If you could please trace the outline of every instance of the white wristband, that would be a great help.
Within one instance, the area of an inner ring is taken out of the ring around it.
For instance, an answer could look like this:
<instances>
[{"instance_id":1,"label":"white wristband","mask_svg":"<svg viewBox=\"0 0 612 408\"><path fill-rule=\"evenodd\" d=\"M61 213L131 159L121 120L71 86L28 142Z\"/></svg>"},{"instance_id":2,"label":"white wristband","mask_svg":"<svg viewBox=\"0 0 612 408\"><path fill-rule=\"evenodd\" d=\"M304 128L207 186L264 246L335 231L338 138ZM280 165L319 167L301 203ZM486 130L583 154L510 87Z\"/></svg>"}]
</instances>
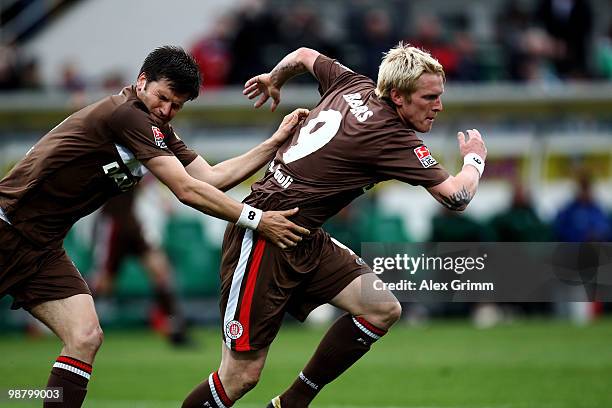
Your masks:
<instances>
[{"instance_id":1,"label":"white wristband","mask_svg":"<svg viewBox=\"0 0 612 408\"><path fill-rule=\"evenodd\" d=\"M235 225L253 230L257 230L256 229L262 217L263 211L259 209L253 207L247 204L244 204L239 218Z\"/></svg>"},{"instance_id":2,"label":"white wristband","mask_svg":"<svg viewBox=\"0 0 612 408\"><path fill-rule=\"evenodd\" d=\"M482 157L475 153L468 153L464 158L464 165L462 166L470 165L474 166L477 170L479 174L481 178L484 171L485 166L485 162L482 158Z\"/></svg>"}]
</instances>

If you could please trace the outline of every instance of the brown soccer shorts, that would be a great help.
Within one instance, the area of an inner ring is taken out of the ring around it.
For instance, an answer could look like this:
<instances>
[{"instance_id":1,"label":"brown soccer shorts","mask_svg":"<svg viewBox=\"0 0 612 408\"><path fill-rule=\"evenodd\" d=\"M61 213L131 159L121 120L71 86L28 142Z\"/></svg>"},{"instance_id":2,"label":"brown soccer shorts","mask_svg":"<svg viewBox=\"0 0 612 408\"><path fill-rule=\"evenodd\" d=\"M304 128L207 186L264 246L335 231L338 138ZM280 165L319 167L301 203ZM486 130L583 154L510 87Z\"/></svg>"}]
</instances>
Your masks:
<instances>
[{"instance_id":1,"label":"brown soccer shorts","mask_svg":"<svg viewBox=\"0 0 612 408\"><path fill-rule=\"evenodd\" d=\"M296 247L289 250L283 250L266 241L255 232L230 224L225 233L221 265L221 298L220 303L223 338L226 345L234 351L248 351L262 349L271 344L279 330L286 311L302 322L313 309L328 302L357 277L372 271L359 257L333 239L322 229L315 230Z\"/></svg>"},{"instance_id":2,"label":"brown soccer shorts","mask_svg":"<svg viewBox=\"0 0 612 408\"><path fill-rule=\"evenodd\" d=\"M77 269L60 245L46 248L39 247L26 240L15 228L0 219L0 298L9 293L14 299L12 308L17 309L22 307L28 310L41 303L48 301L66 298L78 294L91 294L89 288Z\"/></svg>"}]
</instances>

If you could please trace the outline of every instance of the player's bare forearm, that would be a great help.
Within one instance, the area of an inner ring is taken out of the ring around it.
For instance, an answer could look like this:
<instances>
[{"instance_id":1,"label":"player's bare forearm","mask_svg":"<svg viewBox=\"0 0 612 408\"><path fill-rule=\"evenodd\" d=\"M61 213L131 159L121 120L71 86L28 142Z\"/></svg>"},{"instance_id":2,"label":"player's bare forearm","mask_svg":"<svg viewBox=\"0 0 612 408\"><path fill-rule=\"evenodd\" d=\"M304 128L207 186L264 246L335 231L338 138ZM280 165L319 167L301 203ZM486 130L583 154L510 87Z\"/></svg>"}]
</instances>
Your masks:
<instances>
[{"instance_id":1,"label":"player's bare forearm","mask_svg":"<svg viewBox=\"0 0 612 408\"><path fill-rule=\"evenodd\" d=\"M480 177L478 171L472 166L465 166L455 177L451 176L445 181L439 185L428 190L436 199L449 210L456 211L463 211L471 201L475 195L478 187Z\"/></svg>"},{"instance_id":2,"label":"player's bare forearm","mask_svg":"<svg viewBox=\"0 0 612 408\"><path fill-rule=\"evenodd\" d=\"M293 77L308 72L313 73L314 62L319 54L317 51L303 47L292 52L283 58L273 69L270 73L270 77L273 85L280 89L284 84L287 81Z\"/></svg>"},{"instance_id":3,"label":"player's bare forearm","mask_svg":"<svg viewBox=\"0 0 612 408\"><path fill-rule=\"evenodd\" d=\"M185 189L184 195L178 198L184 203L205 213L240 225L241 213L243 209L243 204L237 202L227 196L215 188L205 183L194 180L194 183L190 183ZM294 246L303 239L300 236L309 234L309 230L299 226L286 218L296 214L299 209L295 208L294 209L282 211L269 211L263 212L261 219L257 226L257 231L266 239L283 249Z\"/></svg>"},{"instance_id":4,"label":"player's bare forearm","mask_svg":"<svg viewBox=\"0 0 612 408\"><path fill-rule=\"evenodd\" d=\"M227 191L250 177L272 159L279 146L273 139L268 139L254 148L239 156L224 161L212 167L212 171L211 184L222 191Z\"/></svg>"},{"instance_id":5,"label":"player's bare forearm","mask_svg":"<svg viewBox=\"0 0 612 408\"><path fill-rule=\"evenodd\" d=\"M295 76L307 72L314 74L314 63L316 59L320 54L314 50L306 48L300 48L284 57L273 69L270 73L260 74L248 80L244 85L243 94L250 99L258 98L254 105L255 109L261 107L269 98L273 98L270 108L273 112L281 101L281 94L280 90L286 81Z\"/></svg>"},{"instance_id":6,"label":"player's bare forearm","mask_svg":"<svg viewBox=\"0 0 612 408\"><path fill-rule=\"evenodd\" d=\"M463 211L473 198L476 193L486 157L487 153L486 147L478 130L474 129L467 130L468 140L463 132L458 132L457 136L459 145L460 152L464 158L464 165L461 171L455 177L451 176L439 185L429 188L428 191L441 203L447 208L454 211Z\"/></svg>"},{"instance_id":7,"label":"player's bare forearm","mask_svg":"<svg viewBox=\"0 0 612 408\"><path fill-rule=\"evenodd\" d=\"M145 161L145 166L162 182L170 189L181 202L206 214L235 223L240 225L243 209L248 208L232 199L213 186L190 176L175 156L158 156ZM296 245L301 239L301 235L310 233L307 229L301 227L288 220L287 217L294 216L298 208L290 210L280 211L267 211L262 213L257 229L265 238L282 248ZM244 226L249 226L243 221ZM197 160L203 160L200 156Z\"/></svg>"},{"instance_id":8,"label":"player's bare forearm","mask_svg":"<svg viewBox=\"0 0 612 408\"><path fill-rule=\"evenodd\" d=\"M187 173L192 177L196 179L211 185L222 191L226 191L245 180L253 174L267 162L266 158L271 157L273 153L267 152L260 152L261 145L255 149L235 158L229 159L214 166L210 166L200 155L191 163L186 168Z\"/></svg>"},{"instance_id":9,"label":"player's bare forearm","mask_svg":"<svg viewBox=\"0 0 612 408\"><path fill-rule=\"evenodd\" d=\"M174 156L159 156L146 161L145 165L155 176L167 186L181 202L206 214L229 221L234 222L239 218L242 209L242 205L224 194L206 181L211 179L210 167L200 156L189 167L192 173L199 176L202 180L192 177Z\"/></svg>"}]
</instances>

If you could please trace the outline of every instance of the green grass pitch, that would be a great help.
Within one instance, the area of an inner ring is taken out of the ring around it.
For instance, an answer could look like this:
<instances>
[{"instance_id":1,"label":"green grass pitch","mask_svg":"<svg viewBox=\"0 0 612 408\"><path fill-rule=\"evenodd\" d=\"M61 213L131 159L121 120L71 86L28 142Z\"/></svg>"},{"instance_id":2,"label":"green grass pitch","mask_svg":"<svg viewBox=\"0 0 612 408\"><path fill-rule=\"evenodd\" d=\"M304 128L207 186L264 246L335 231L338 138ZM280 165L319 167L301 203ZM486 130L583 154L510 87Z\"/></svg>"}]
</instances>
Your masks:
<instances>
[{"instance_id":1,"label":"green grass pitch","mask_svg":"<svg viewBox=\"0 0 612 408\"><path fill-rule=\"evenodd\" d=\"M477 330L466 322L435 322L426 327L416 328L400 325L373 347L372 351L339 379L325 388L315 401L312 407L528 408L612 408L612 320L599 321L587 327L578 327L566 322L548 320L520 321L486 330ZM217 367L221 345L218 330L198 330L199 348L194 350L174 350L157 336L146 331L109 331L96 361L85 407L144 408L176 408L192 387ZM0 337L0 400L0 407L41 407L41 403L7 401L6 394L8 388L39 388L44 386L51 362L59 353L59 342L53 337L36 340L5 334ZM240 407L265 407L267 401L292 382L323 334L323 330L300 326L286 326L272 347L261 381L255 389L234 406Z\"/></svg>"}]
</instances>

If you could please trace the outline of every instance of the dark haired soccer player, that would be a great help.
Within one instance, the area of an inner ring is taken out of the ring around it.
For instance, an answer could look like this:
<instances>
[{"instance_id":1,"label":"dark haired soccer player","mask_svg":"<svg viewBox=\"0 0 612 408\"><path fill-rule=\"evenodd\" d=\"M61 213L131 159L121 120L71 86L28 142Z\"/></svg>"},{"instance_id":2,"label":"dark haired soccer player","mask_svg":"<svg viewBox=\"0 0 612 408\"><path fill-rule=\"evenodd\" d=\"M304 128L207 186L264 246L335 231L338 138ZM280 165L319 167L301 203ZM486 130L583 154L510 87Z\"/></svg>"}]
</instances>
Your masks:
<instances>
[{"instance_id":1,"label":"dark haired soccer player","mask_svg":"<svg viewBox=\"0 0 612 408\"><path fill-rule=\"evenodd\" d=\"M171 189L180 201L205 213L230 221L261 234L283 249L295 245L308 231L285 219L298 211L264 212L254 207L234 201L217 189L228 189L245 179L270 160L278 147L308 111L300 109L285 117L277 132L266 141L243 155L211 167L177 137L169 123L186 101L197 98L201 81L197 65L192 57L179 47L166 46L155 49L147 56L134 85L123 89L120 93L101 100L71 115L38 141L26 155L0 183L0 297L9 293L14 299L13 308L23 307L52 330L63 342L62 354L53 365L47 386L63 388L63 403L45 401L45 406L62 407L80 407L84 398L95 355L102 342L102 334L89 289L62 247L63 240L72 225L80 218L94 211L110 198L132 188L148 170Z\"/></svg>"},{"instance_id":2,"label":"dark haired soccer player","mask_svg":"<svg viewBox=\"0 0 612 408\"><path fill-rule=\"evenodd\" d=\"M350 250L333 239L320 227L324 222L375 183L395 179L424 187L445 206L453 210L463 210L475 194L484 166L486 149L478 130L468 130L469 142L458 132L459 147L464 159L464 168L455 176L451 176L438 164L417 134L429 132L437 115L443 108L441 100L445 79L443 67L427 53L416 48L401 44L386 54L380 67L377 84L314 50L301 48L284 57L270 73L259 75L246 82L244 93L250 98L260 97L254 107L260 107L272 96L272 111L280 102L280 88L293 76L309 71L318 81L321 99L305 121L279 149L264 178L255 184L245 202L265 208L289 208L298 204L301 210L295 221L311 229L311 234L295 248L280 250L267 244L258 233L233 225L228 226L223 244L221 302L224 342L220 367L192 391L183 404L183 408L208 407L229 407L257 383L269 348L279 329L286 311L303 321L314 308L323 303L330 303L347 312L332 325L308 363L288 390L272 400L268 407L306 407L321 390L364 355L370 348L400 318L401 306L390 291L378 291L374 299L366 299L363 293L371 293L377 279L370 268Z\"/></svg>"}]
</instances>

